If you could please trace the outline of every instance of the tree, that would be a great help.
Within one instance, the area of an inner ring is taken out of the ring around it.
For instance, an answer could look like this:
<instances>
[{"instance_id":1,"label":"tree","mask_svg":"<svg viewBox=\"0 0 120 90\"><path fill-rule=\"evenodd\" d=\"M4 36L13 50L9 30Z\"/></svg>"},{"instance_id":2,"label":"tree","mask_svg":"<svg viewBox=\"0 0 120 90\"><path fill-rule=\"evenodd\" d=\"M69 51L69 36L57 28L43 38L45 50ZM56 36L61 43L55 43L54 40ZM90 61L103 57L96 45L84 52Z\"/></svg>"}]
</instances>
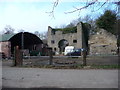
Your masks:
<instances>
[{"instance_id":1,"label":"tree","mask_svg":"<svg viewBox=\"0 0 120 90\"><path fill-rule=\"evenodd\" d=\"M40 38L43 40L47 40L47 32L44 32L40 33Z\"/></svg>"},{"instance_id":2,"label":"tree","mask_svg":"<svg viewBox=\"0 0 120 90\"><path fill-rule=\"evenodd\" d=\"M95 11L94 9L92 11L94 12L102 8L105 4L109 3L118 5L119 7L120 3L120 0L116 1L110 0L105 0L101 2L98 0L88 0L84 3L86 4L82 7L81 6L79 7L74 7L74 10L73 11L65 12L65 14L70 13L79 12L79 14L81 10L86 9L91 6L93 6L93 9L95 7ZM53 16L54 18L54 13L55 9L58 5L60 1L61 0L56 0L53 2L53 6L51 11L50 12L46 12L50 14L50 16ZM95 5L96 4L96 5L100 7L97 8L93 5ZM77 2L80 3L82 2L82 0L79 1L81 2Z\"/></svg>"},{"instance_id":3,"label":"tree","mask_svg":"<svg viewBox=\"0 0 120 90\"><path fill-rule=\"evenodd\" d=\"M40 37L40 35L39 31L35 31L34 34L39 37Z\"/></svg>"},{"instance_id":4,"label":"tree","mask_svg":"<svg viewBox=\"0 0 120 90\"><path fill-rule=\"evenodd\" d=\"M103 28L103 29L107 30L107 31L112 33L115 34L116 32L114 28L114 24L115 25L117 20L116 13L112 11L108 10L106 10L103 15L102 15L96 20L96 24L99 28Z\"/></svg>"},{"instance_id":5,"label":"tree","mask_svg":"<svg viewBox=\"0 0 120 90\"><path fill-rule=\"evenodd\" d=\"M74 27L75 26L74 23L71 22L71 23L66 26L66 28Z\"/></svg>"},{"instance_id":6,"label":"tree","mask_svg":"<svg viewBox=\"0 0 120 90\"><path fill-rule=\"evenodd\" d=\"M21 29L17 32L21 33L19 32L25 32L25 30Z\"/></svg>"},{"instance_id":7,"label":"tree","mask_svg":"<svg viewBox=\"0 0 120 90\"><path fill-rule=\"evenodd\" d=\"M60 28L65 28L67 26L63 24L61 26L60 24ZM54 28L58 28L57 26Z\"/></svg>"},{"instance_id":8,"label":"tree","mask_svg":"<svg viewBox=\"0 0 120 90\"><path fill-rule=\"evenodd\" d=\"M3 31L3 34L13 34L15 29L10 26L11 25L6 25L6 26Z\"/></svg>"},{"instance_id":9,"label":"tree","mask_svg":"<svg viewBox=\"0 0 120 90\"><path fill-rule=\"evenodd\" d=\"M42 40L47 40L47 32L40 33L39 31L35 31L34 34L40 38Z\"/></svg>"}]
</instances>

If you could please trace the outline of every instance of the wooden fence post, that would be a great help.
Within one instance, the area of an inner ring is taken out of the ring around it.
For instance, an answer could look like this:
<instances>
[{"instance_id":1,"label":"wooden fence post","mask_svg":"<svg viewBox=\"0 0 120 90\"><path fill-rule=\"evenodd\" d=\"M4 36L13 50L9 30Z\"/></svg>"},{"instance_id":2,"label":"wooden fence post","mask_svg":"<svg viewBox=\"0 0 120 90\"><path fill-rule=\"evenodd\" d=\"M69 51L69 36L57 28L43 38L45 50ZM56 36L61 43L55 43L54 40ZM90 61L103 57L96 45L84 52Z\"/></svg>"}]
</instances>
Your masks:
<instances>
[{"instance_id":1,"label":"wooden fence post","mask_svg":"<svg viewBox=\"0 0 120 90\"><path fill-rule=\"evenodd\" d=\"M86 63L86 50L84 50L83 49L82 54L83 66L84 66L88 65Z\"/></svg>"},{"instance_id":2,"label":"wooden fence post","mask_svg":"<svg viewBox=\"0 0 120 90\"><path fill-rule=\"evenodd\" d=\"M14 60L13 65L16 66L21 66L23 64L22 55L22 51L19 50L19 46L16 46L14 49Z\"/></svg>"},{"instance_id":3,"label":"wooden fence post","mask_svg":"<svg viewBox=\"0 0 120 90\"><path fill-rule=\"evenodd\" d=\"M13 66L16 66L16 47L14 47L14 53L13 58L14 56L13 61Z\"/></svg>"},{"instance_id":4,"label":"wooden fence post","mask_svg":"<svg viewBox=\"0 0 120 90\"><path fill-rule=\"evenodd\" d=\"M49 65L52 65L53 63L53 55L52 48L48 48L49 60Z\"/></svg>"}]
</instances>

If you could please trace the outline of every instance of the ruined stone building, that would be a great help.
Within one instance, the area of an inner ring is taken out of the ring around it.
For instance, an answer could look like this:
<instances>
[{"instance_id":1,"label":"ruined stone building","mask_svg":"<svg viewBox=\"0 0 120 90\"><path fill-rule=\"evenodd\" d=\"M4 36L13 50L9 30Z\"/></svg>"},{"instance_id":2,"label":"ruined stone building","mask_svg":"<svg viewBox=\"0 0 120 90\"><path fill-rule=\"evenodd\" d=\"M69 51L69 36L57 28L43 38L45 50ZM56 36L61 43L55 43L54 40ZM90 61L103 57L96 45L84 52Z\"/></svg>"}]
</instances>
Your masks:
<instances>
[{"instance_id":1,"label":"ruined stone building","mask_svg":"<svg viewBox=\"0 0 120 90\"><path fill-rule=\"evenodd\" d=\"M116 36L110 33L103 29L99 29L99 30L95 35L91 35L89 39L89 44L90 54L116 54L117 50L117 40Z\"/></svg>"},{"instance_id":2,"label":"ruined stone building","mask_svg":"<svg viewBox=\"0 0 120 90\"><path fill-rule=\"evenodd\" d=\"M60 53L58 52L64 52L65 45L66 46L74 46L76 48L83 48L84 44L84 42L83 44L84 40L82 36L83 36L82 31L83 33L83 28L82 23L78 23L76 27L76 32L72 33L63 33L63 31L59 30L57 30L49 26L48 29L48 46L51 47L52 47L53 51ZM100 29L96 34L92 35L89 36L88 44L89 52L90 55L95 54L116 54L117 50L117 40L116 36L106 31L107 30ZM84 34L86 34L85 32Z\"/></svg>"},{"instance_id":3,"label":"ruined stone building","mask_svg":"<svg viewBox=\"0 0 120 90\"><path fill-rule=\"evenodd\" d=\"M76 48L82 48L82 28L81 23L78 23L76 28L76 32L72 33L68 33L64 34L62 31L58 30L58 31L49 26L48 29L48 46L51 47L52 47L53 51L60 52L64 52L65 45L66 46L70 45L68 46L74 46Z\"/></svg>"}]
</instances>

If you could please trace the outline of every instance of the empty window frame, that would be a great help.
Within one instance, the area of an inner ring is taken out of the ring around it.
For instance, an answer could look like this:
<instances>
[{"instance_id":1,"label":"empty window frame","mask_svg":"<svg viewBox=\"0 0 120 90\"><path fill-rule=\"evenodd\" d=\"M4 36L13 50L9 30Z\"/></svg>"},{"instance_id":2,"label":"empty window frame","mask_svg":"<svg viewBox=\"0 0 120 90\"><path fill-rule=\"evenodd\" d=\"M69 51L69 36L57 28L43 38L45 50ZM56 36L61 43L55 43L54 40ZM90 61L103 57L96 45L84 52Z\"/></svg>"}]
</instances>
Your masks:
<instances>
[{"instance_id":1,"label":"empty window frame","mask_svg":"<svg viewBox=\"0 0 120 90\"><path fill-rule=\"evenodd\" d=\"M54 44L56 42L53 40L51 40L51 43Z\"/></svg>"},{"instance_id":2,"label":"empty window frame","mask_svg":"<svg viewBox=\"0 0 120 90\"><path fill-rule=\"evenodd\" d=\"M73 40L73 43L77 43L77 40Z\"/></svg>"}]
</instances>

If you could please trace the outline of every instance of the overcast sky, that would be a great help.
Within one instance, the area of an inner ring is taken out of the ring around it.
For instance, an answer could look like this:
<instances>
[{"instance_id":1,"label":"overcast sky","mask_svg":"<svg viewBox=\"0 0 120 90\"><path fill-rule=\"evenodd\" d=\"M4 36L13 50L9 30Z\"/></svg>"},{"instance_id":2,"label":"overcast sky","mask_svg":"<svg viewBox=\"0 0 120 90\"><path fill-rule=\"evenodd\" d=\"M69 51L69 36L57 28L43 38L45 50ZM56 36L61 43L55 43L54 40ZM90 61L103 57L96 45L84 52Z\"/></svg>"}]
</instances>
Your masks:
<instances>
[{"instance_id":1,"label":"overcast sky","mask_svg":"<svg viewBox=\"0 0 120 90\"><path fill-rule=\"evenodd\" d=\"M43 32L47 31L49 25L50 26L54 28L54 27L58 27L62 25L66 25L70 23L71 21L76 19L80 17L83 17L87 15L91 15L92 17L90 18L95 18L101 14L103 13L103 12L106 8L113 9L114 7L114 5L109 5L109 8L108 5L105 5L101 10L94 12L91 13L91 12L90 8L94 9L93 8L93 7L88 8L88 9L83 10L79 13L80 12L76 12L71 14L66 14L63 12L71 11L75 8L73 7L80 7L84 6L84 2L80 3L76 2L60 2L56 8L54 13L55 19L51 16L48 15L50 14L45 12L50 12L52 9L53 4L53 0L1 0L0 3L0 33L3 30L6 25L9 25L15 29L15 32L17 32L21 29L22 29L28 32L33 32L38 31L42 33ZM96 6L95 6L96 8L98 7Z\"/></svg>"}]
</instances>

